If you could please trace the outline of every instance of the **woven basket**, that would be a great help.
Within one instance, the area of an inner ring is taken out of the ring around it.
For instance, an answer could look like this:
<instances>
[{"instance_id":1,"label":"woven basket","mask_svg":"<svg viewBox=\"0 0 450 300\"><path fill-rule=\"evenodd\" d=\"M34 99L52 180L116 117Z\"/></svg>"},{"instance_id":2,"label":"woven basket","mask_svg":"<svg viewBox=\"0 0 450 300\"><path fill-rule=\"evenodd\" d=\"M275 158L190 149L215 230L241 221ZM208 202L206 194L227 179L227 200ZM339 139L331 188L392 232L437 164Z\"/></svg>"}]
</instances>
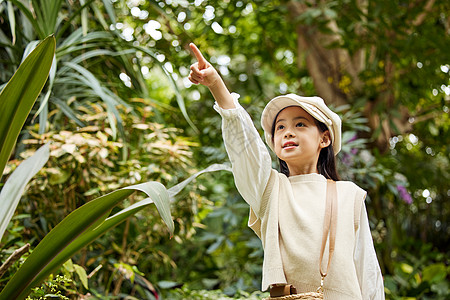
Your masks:
<instances>
[{"instance_id":1,"label":"woven basket","mask_svg":"<svg viewBox=\"0 0 450 300\"><path fill-rule=\"evenodd\" d=\"M323 293L321 292L308 292L306 293L302 293L290 295L287 295L279 297L270 297L263 300L294 300L298 299L303 300L323 300Z\"/></svg>"}]
</instances>

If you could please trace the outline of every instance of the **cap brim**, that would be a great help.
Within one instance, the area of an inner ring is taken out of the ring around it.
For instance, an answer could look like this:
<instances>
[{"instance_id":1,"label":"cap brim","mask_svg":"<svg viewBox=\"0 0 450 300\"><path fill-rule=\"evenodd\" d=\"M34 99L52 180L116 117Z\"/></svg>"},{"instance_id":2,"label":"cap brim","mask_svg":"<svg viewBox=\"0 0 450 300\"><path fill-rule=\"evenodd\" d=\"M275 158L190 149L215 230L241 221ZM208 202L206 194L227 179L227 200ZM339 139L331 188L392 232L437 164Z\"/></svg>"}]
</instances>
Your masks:
<instances>
[{"instance_id":1,"label":"cap brim","mask_svg":"<svg viewBox=\"0 0 450 300\"><path fill-rule=\"evenodd\" d=\"M321 98L317 97L302 97L292 94L274 97L266 106L263 111L261 119L261 124L265 132L266 142L273 151L273 146L271 133L273 124L278 113L285 108L292 106L298 106L302 108L313 117L317 120L325 124L329 130L331 139L333 143L333 148L336 155L340 150L340 118L326 106ZM337 135L335 130L338 130Z\"/></svg>"}]
</instances>

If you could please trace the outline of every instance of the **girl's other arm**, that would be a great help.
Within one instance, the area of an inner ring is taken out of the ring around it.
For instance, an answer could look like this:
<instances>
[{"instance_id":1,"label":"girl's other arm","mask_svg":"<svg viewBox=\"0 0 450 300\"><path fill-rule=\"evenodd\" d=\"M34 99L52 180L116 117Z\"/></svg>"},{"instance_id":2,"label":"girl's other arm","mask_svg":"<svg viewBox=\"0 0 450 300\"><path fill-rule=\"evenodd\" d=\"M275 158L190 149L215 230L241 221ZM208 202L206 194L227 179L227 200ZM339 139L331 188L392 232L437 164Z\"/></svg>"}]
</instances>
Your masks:
<instances>
[{"instance_id":1,"label":"girl's other arm","mask_svg":"<svg viewBox=\"0 0 450 300\"><path fill-rule=\"evenodd\" d=\"M357 274L360 285L363 300L384 300L385 298L383 279L374 247L369 224L366 208L363 201L360 217L360 225L357 232L356 246L354 258Z\"/></svg>"},{"instance_id":2,"label":"girl's other arm","mask_svg":"<svg viewBox=\"0 0 450 300\"><path fill-rule=\"evenodd\" d=\"M221 108L226 109L230 109L235 108L233 99L224 82L218 73L212 65L205 59L200 51L194 43L190 43L190 47L198 61L191 66L191 71L189 76L189 80L195 84L202 84L208 87L217 103Z\"/></svg>"}]
</instances>

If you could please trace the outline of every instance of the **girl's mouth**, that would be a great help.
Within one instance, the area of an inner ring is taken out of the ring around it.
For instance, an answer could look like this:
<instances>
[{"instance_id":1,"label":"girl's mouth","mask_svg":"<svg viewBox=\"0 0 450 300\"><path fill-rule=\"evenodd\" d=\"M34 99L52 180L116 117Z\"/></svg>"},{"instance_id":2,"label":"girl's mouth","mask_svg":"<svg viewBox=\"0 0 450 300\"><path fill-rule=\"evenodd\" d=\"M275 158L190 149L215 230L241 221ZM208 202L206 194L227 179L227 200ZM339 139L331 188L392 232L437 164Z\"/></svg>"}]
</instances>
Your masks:
<instances>
[{"instance_id":1,"label":"girl's mouth","mask_svg":"<svg viewBox=\"0 0 450 300\"><path fill-rule=\"evenodd\" d=\"M282 148L287 150L288 149L292 149L298 146L297 144L291 141L289 141L285 142L282 146Z\"/></svg>"}]
</instances>

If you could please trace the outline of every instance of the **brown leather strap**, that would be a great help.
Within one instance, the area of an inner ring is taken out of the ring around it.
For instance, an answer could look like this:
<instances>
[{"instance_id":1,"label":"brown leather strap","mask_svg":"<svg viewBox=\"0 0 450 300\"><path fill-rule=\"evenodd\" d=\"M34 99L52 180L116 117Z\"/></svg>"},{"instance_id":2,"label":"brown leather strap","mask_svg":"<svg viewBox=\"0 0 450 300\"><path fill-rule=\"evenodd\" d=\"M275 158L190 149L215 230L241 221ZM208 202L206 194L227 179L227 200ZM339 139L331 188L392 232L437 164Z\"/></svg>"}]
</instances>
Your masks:
<instances>
[{"instance_id":1,"label":"brown leather strap","mask_svg":"<svg viewBox=\"0 0 450 300\"><path fill-rule=\"evenodd\" d=\"M278 285L272 285L270 289L270 297L273 298L296 294L297 292L296 288L292 285L282 284Z\"/></svg>"},{"instance_id":2,"label":"brown leather strap","mask_svg":"<svg viewBox=\"0 0 450 300\"><path fill-rule=\"evenodd\" d=\"M320 254L319 263L320 273L323 279L327 275L335 247L336 232L337 222L337 195L336 182L332 180L327 180L326 204L324 221L322 243ZM325 272L322 271L322 263L326 242L329 234L329 254L327 266Z\"/></svg>"},{"instance_id":3,"label":"brown leather strap","mask_svg":"<svg viewBox=\"0 0 450 300\"><path fill-rule=\"evenodd\" d=\"M336 234L337 220L337 193L336 182L332 180L327 180L326 202L325 211L323 234L319 260L319 266L321 277L322 275L321 286L318 290L323 291L323 280L327 275L335 247ZM297 291L293 285L283 284L275 284L270 286L270 297L273 298L280 297L288 295L297 294ZM329 253L327 266L325 272L322 271L322 263L326 242L329 235Z\"/></svg>"}]
</instances>

